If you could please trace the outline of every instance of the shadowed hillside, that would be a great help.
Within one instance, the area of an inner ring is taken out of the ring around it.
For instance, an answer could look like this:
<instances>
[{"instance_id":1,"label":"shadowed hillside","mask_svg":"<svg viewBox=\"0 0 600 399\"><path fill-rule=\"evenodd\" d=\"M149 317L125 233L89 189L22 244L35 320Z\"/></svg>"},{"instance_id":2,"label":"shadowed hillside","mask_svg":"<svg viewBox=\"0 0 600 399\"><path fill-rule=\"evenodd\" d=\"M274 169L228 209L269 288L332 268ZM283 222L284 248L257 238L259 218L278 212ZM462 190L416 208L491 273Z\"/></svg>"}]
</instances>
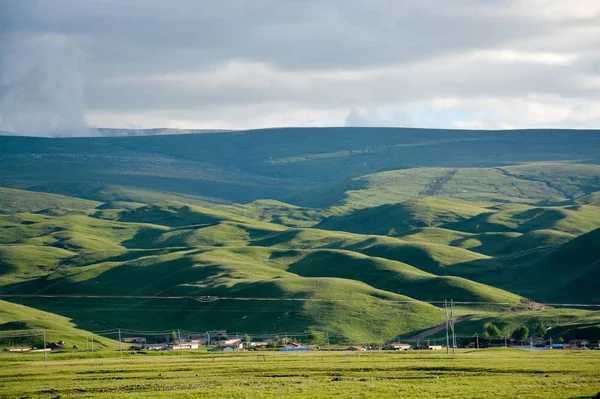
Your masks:
<instances>
[{"instance_id":1,"label":"shadowed hillside","mask_svg":"<svg viewBox=\"0 0 600 399\"><path fill-rule=\"evenodd\" d=\"M537 302L598 303L598 250L600 223L600 133L596 131L536 130L518 131L470 131L375 128L297 128L202 134L72 139L52 139L0 136L0 187L0 208L0 294L31 294L112 295L116 298L24 298L25 305L68 317L80 328L95 330L125 326L136 329L222 329L259 332L331 330L339 339L376 342L438 326L444 315L437 302L447 299L464 302L457 311L471 332L493 319L512 329L520 319L531 325L555 311ZM567 320L568 308L561 314L570 327L555 331L595 331L597 319L594 311ZM125 295L142 295L156 298L126 299ZM197 301L204 296L230 298ZM37 326L22 320L25 329ZM185 297L165 301L168 295Z\"/></svg>"},{"instance_id":2,"label":"shadowed hillside","mask_svg":"<svg viewBox=\"0 0 600 399\"><path fill-rule=\"evenodd\" d=\"M142 137L115 137L76 139L53 139L0 136L0 186L58 193L99 200L126 200L146 203L173 200L190 203L209 202L247 202L257 199L290 197L311 207L325 207L345 202L346 189L367 188L376 183L362 177L378 172L416 168L462 168L437 191L442 195L454 193L461 198L475 193L484 199L514 198L524 201L567 199L590 192L590 183L598 173L591 164L600 161L600 136L597 131L544 130L500 131L474 131L391 128L286 128L207 134L197 134ZM570 171L558 176L554 173L532 172L509 169L485 169L486 177L477 168L492 168L532 162L583 162L589 165L571 167ZM418 195L436 178L448 173L442 169L429 172L429 178L413 180L412 195ZM593 179L563 187L574 177L584 175ZM367 205L381 205L368 200L349 199ZM308 193L321 184L328 189L315 191L316 197ZM341 185L332 187L331 183L344 181Z\"/></svg>"}]
</instances>

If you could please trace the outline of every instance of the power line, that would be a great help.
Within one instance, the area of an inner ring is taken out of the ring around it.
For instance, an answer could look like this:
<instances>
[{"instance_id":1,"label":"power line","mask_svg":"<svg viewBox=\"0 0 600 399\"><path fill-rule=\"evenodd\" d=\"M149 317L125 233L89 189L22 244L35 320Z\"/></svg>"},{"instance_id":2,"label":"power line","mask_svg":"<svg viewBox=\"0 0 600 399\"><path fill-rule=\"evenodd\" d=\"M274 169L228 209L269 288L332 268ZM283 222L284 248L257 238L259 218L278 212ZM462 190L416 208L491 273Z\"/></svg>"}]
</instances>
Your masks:
<instances>
[{"instance_id":1,"label":"power line","mask_svg":"<svg viewBox=\"0 0 600 399\"><path fill-rule=\"evenodd\" d=\"M177 300L188 299L206 303L219 300L224 301L287 301L310 302L368 302L415 303L442 304L445 301L437 300L398 300L377 298L367 299L353 299L349 298L339 299L317 298L301 298L279 297L241 297L219 296L193 296L189 295L169 296L145 295L114 295L92 294L0 294L0 298L37 298L92 299L141 299L148 300L152 299L163 300ZM521 304L523 303L472 301L461 301L454 304L489 304L506 305Z\"/></svg>"},{"instance_id":2,"label":"power line","mask_svg":"<svg viewBox=\"0 0 600 399\"><path fill-rule=\"evenodd\" d=\"M415 299L407 300L398 300L377 298L361 299L355 299L347 298L339 299L317 298L264 297L244 297L222 296L203 296L181 295L174 296L140 295L115 295L93 294L0 294L0 298L17 298L72 299L127 299L150 300L192 300L204 303L211 303L217 301L260 301L277 302L281 301L302 302L383 302L400 304L423 303L437 305L443 305L445 301L439 300L419 300ZM479 301L453 301L454 305L499 305L503 306L526 305L526 303L520 302L501 302ZM600 303L547 303L537 302L543 306L580 307L600 307Z\"/></svg>"}]
</instances>

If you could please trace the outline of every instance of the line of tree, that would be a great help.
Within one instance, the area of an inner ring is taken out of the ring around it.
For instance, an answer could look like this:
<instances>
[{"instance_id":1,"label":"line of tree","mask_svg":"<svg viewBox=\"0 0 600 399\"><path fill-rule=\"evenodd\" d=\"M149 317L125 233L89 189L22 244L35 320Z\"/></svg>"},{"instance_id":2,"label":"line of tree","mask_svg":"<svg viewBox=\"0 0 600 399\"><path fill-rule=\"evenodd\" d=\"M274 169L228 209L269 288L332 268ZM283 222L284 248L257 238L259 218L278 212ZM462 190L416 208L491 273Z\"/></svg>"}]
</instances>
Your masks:
<instances>
[{"instance_id":1,"label":"line of tree","mask_svg":"<svg viewBox=\"0 0 600 399\"><path fill-rule=\"evenodd\" d=\"M526 341L529 336L529 328L526 326L521 326L513 331L511 335L512 338L518 341Z\"/></svg>"},{"instance_id":2,"label":"line of tree","mask_svg":"<svg viewBox=\"0 0 600 399\"><path fill-rule=\"evenodd\" d=\"M503 335L501 331L495 324L489 322L484 325L482 336L483 339L494 339L501 338ZM511 334L511 338L517 341L525 341L529 338L530 334L530 329L526 326L520 326L514 330ZM544 338L547 334L547 329L544 323L540 321L535 327L534 331L535 335L540 338Z\"/></svg>"},{"instance_id":3,"label":"line of tree","mask_svg":"<svg viewBox=\"0 0 600 399\"><path fill-rule=\"evenodd\" d=\"M486 323L484 326L484 330L482 336L485 339L500 338L502 334L501 333L500 329L494 324L490 322L491 323Z\"/></svg>"}]
</instances>

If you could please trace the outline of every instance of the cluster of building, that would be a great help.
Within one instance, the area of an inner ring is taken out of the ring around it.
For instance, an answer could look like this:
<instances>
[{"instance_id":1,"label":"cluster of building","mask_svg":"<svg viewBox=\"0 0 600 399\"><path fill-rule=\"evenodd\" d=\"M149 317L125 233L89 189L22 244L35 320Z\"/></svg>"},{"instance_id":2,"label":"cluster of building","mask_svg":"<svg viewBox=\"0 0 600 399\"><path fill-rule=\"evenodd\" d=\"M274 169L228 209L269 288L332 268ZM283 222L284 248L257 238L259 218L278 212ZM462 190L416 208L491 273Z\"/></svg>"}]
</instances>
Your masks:
<instances>
[{"instance_id":1,"label":"cluster of building","mask_svg":"<svg viewBox=\"0 0 600 399\"><path fill-rule=\"evenodd\" d=\"M219 331L212 331L205 334L197 335L186 335L173 340L172 342L148 343L145 337L124 337L121 342L131 344L130 350L182 351L198 349L202 346L212 346L211 351L224 352L230 352L242 350L254 350L267 347L268 345L276 346L274 340L262 341L244 340L238 337L232 338L224 338L227 332L223 330ZM284 339L282 345L277 346L276 350L283 351L299 351L308 350L310 349L292 340Z\"/></svg>"},{"instance_id":2,"label":"cluster of building","mask_svg":"<svg viewBox=\"0 0 600 399\"><path fill-rule=\"evenodd\" d=\"M383 349L381 350L398 351L405 351L415 349L410 344L400 343L390 343L382 347L359 346L355 345L349 347L345 350L352 351L359 351L376 350ZM438 345L428 345L418 349L437 350L442 350L444 346Z\"/></svg>"},{"instance_id":3,"label":"cluster of building","mask_svg":"<svg viewBox=\"0 0 600 399\"><path fill-rule=\"evenodd\" d=\"M227 336L227 330L218 330L200 334L183 335L177 334L165 335L165 342L148 342L146 337L123 337L120 342L130 344L129 350L168 351L175 351L194 350L204 346L210 347L209 351L222 352L231 352L243 350L257 350L268 347L277 351L307 351L312 349L290 339L271 338L263 341L252 340L249 336L231 338ZM466 346L475 348L507 346L534 349L593 349L600 348L600 342L594 345L587 340L581 339L572 340L567 343L553 343L552 340L547 341L531 337L526 345L522 344L516 346L505 339L490 339L480 342L478 340L472 341ZM442 350L446 347L442 345L431 345L428 340L426 345L419 345L413 346L406 343L393 342L382 346L368 346L352 345L348 347L338 346L321 348L315 347L319 349L356 352L374 350L398 351L417 350ZM4 348L4 352L39 352L63 348L66 344L62 341L49 342L45 349L40 349L32 347L18 346ZM73 349L79 349L75 344Z\"/></svg>"}]
</instances>

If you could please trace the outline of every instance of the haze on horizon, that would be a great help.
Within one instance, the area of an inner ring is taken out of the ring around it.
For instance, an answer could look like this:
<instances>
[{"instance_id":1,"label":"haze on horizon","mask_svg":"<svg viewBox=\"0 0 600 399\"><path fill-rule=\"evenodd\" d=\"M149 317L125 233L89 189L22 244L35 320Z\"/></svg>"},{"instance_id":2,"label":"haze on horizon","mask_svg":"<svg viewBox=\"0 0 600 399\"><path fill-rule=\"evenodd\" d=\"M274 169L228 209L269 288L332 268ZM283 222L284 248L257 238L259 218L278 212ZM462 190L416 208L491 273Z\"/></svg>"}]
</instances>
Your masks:
<instances>
[{"instance_id":1,"label":"haze on horizon","mask_svg":"<svg viewBox=\"0 0 600 399\"><path fill-rule=\"evenodd\" d=\"M361 1L225 0L217 2L186 0L161 1L157 0L0 0L0 130L29 135L94 135L88 127L237 129L290 126L401 126L452 128L597 128L600 124L600 2L593 0L511 0L407 1L391 0Z\"/></svg>"}]
</instances>

